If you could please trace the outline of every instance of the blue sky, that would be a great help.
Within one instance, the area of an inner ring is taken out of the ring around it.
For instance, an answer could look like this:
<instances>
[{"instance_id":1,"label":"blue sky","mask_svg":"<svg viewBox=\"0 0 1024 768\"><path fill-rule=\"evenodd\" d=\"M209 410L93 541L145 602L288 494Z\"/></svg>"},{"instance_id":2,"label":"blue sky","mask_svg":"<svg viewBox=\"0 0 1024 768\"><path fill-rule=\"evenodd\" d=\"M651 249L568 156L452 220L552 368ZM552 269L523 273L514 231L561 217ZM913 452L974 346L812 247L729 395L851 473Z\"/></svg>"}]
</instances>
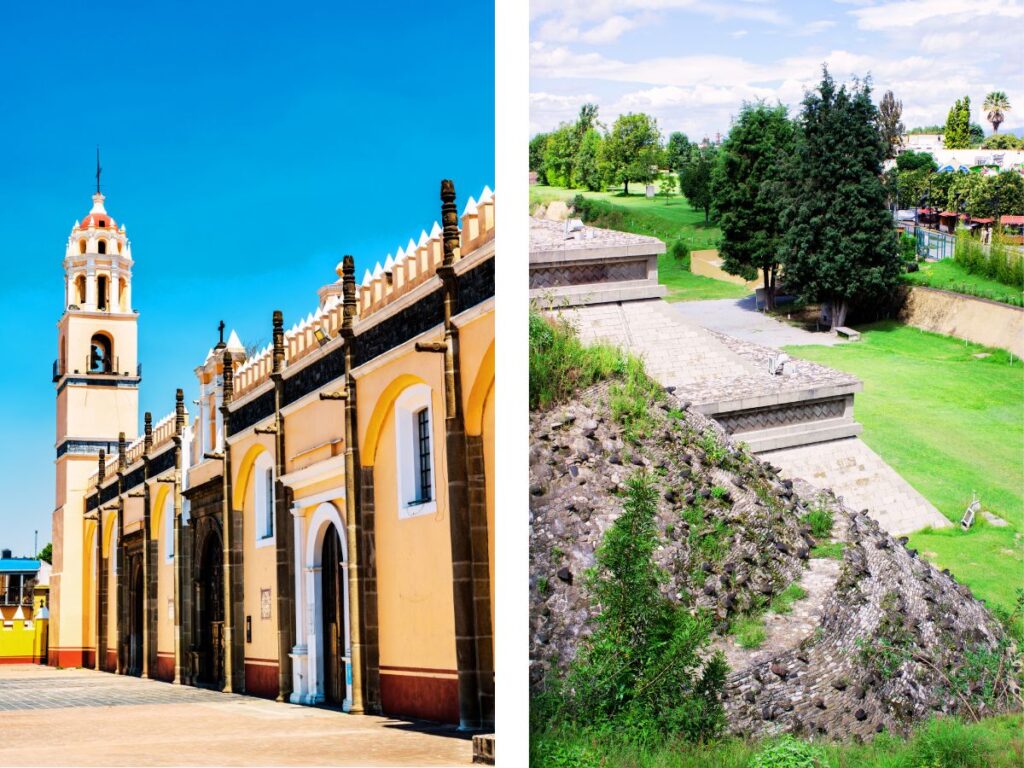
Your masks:
<instances>
[{"instance_id":1,"label":"blue sky","mask_svg":"<svg viewBox=\"0 0 1024 768\"><path fill-rule=\"evenodd\" d=\"M842 0L813 2L746 0L533 0L531 7L531 135L573 119L583 102L598 103L602 120L610 125L620 113L645 111L656 116L663 134L682 129L693 140L729 131L730 118L738 113L743 101L760 98L797 107L805 89L819 81L821 64L827 62L837 80L871 74L876 100L889 88L903 103L906 126L944 123L950 105L965 93L971 97L974 120L990 131L981 109L985 94L997 88L1006 92L1013 108L1000 130L1019 133L1024 127L1024 58L1020 45L1024 28L1024 4L1017 0Z\"/></svg>"},{"instance_id":2,"label":"blue sky","mask_svg":"<svg viewBox=\"0 0 1024 768\"><path fill-rule=\"evenodd\" d=\"M269 341L272 310L283 309L287 327L317 306L316 289L337 278L333 269L345 252L356 256L357 277L440 218L439 181L454 178L460 204L494 181L494 10L489 2L398 2L382 5L327 2L268 3L251 2L105 3L21 3L5 8L0 68L5 72L5 118L0 123L0 225L8 240L0 299L8 335L8 363L0 381L4 415L0 432L0 462L7 480L0 508L0 545L28 554L36 528L41 546L49 540L54 498L54 393L50 375L63 299L62 260L71 225L90 210L96 145L101 145L106 210L126 228L134 250L133 301L139 312L140 357L144 370L139 409L161 417L172 409L175 387L185 387L187 402L197 393L193 371L217 339L216 325L221 318L247 343Z\"/></svg>"}]
</instances>

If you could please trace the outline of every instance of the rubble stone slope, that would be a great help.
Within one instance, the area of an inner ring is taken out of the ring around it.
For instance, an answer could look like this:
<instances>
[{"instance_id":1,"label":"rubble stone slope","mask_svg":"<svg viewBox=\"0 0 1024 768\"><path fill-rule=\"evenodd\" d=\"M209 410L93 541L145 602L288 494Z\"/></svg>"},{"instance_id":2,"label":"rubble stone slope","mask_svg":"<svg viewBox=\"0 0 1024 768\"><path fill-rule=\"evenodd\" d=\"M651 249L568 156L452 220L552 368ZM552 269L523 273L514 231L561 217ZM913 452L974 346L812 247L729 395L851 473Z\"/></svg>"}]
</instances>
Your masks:
<instances>
[{"instance_id":1,"label":"rubble stone slope","mask_svg":"<svg viewBox=\"0 0 1024 768\"><path fill-rule=\"evenodd\" d=\"M654 555L667 574L665 595L685 605L707 609L715 618L717 634L724 635L734 617L765 611L772 598L803 577L816 542L802 519L810 508L829 509L835 521L833 535L847 545L831 590L818 590L820 625L794 622L792 637L746 657L745 666L731 670L723 695L730 731L752 735L785 731L839 738L867 736L881 730L905 732L911 724L934 713L956 713L971 717L1020 707L1020 665L1017 650L995 617L947 572L940 572L878 527L864 512L852 512L830 494L817 492L803 482L780 479L777 470L730 441L718 425L670 395L651 407L651 424L639 440L612 416L614 384L601 384L581 393L571 403L531 415L531 685L538 690L550 676L564 674L594 616L585 579L603 535L620 513L625 482L634 472L648 472L659 489L658 527L664 542Z\"/></svg>"}]
</instances>

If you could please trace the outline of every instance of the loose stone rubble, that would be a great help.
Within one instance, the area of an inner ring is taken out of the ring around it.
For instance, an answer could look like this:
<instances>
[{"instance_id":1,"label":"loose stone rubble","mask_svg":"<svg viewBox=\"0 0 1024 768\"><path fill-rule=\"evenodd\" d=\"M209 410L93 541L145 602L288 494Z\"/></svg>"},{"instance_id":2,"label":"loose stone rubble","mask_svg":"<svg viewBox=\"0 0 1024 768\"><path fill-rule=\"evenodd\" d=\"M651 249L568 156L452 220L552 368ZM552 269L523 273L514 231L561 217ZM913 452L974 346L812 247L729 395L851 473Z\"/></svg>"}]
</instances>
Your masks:
<instances>
[{"instance_id":1,"label":"loose stone rubble","mask_svg":"<svg viewBox=\"0 0 1024 768\"><path fill-rule=\"evenodd\" d=\"M731 442L719 426L671 394L650 408L655 424L646 437L633 444L612 415L609 403L614 383L590 388L566 405L531 414L531 686L539 690L549 676L564 673L583 637L590 632L594 608L589 602L586 578L603 535L620 513L625 482L635 471L649 472L659 488L658 527L664 541L654 555L668 575L663 592L684 605L708 609L716 623L715 649L733 641L726 635L731 619L766 607L774 597L812 571L816 580L815 603L788 627L775 616L772 640L762 650L730 652L732 667L722 696L730 732L749 736L785 732L837 739L869 737L882 730L904 733L915 722L937 713L979 716L1021 707L1020 662L1016 647L984 605L946 571L941 572L884 531L864 512L849 511L830 492L820 493L804 482L780 479L777 470ZM832 511L834 539L845 542L844 559L808 570L815 541L802 517L815 506ZM820 579L835 579L830 588L821 588Z\"/></svg>"}]
</instances>

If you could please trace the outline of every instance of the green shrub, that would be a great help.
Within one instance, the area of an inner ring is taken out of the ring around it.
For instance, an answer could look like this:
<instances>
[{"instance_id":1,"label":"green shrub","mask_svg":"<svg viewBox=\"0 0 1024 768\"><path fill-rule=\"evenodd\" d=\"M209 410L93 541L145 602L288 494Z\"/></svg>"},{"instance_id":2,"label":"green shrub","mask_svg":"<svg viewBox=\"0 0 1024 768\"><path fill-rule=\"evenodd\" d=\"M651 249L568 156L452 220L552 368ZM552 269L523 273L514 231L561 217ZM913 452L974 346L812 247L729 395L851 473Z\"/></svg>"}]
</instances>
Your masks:
<instances>
[{"instance_id":1,"label":"green shrub","mask_svg":"<svg viewBox=\"0 0 1024 768\"><path fill-rule=\"evenodd\" d=\"M774 597L771 602L770 607L773 612L781 614L788 613L792 610L793 604L799 600L804 599L808 593L803 587L796 583L791 583L785 590Z\"/></svg>"},{"instance_id":2,"label":"green shrub","mask_svg":"<svg viewBox=\"0 0 1024 768\"><path fill-rule=\"evenodd\" d=\"M608 345L582 345L572 325L561 318L549 319L535 309L531 309L529 316L529 392L531 409L543 409L567 399L580 389L623 372L627 362L620 351Z\"/></svg>"},{"instance_id":3,"label":"green shrub","mask_svg":"<svg viewBox=\"0 0 1024 768\"><path fill-rule=\"evenodd\" d=\"M956 718L933 719L913 735L909 751L910 765L940 768L984 768L992 764L989 759L993 748L989 738L981 729L971 729Z\"/></svg>"},{"instance_id":4,"label":"green shrub","mask_svg":"<svg viewBox=\"0 0 1024 768\"><path fill-rule=\"evenodd\" d=\"M678 239L672 243L670 251L672 257L677 264L682 268L686 270L691 270L691 252L689 247L683 239Z\"/></svg>"},{"instance_id":5,"label":"green shrub","mask_svg":"<svg viewBox=\"0 0 1024 768\"><path fill-rule=\"evenodd\" d=\"M789 735L785 735L765 746L751 759L749 764L750 768L825 768L829 765L823 749L808 742L798 740Z\"/></svg>"},{"instance_id":6,"label":"green shrub","mask_svg":"<svg viewBox=\"0 0 1024 768\"><path fill-rule=\"evenodd\" d=\"M833 517L831 512L825 506L816 506L811 509L800 519L811 528L812 535L817 538L825 538L831 535L833 524Z\"/></svg>"},{"instance_id":7,"label":"green shrub","mask_svg":"<svg viewBox=\"0 0 1024 768\"><path fill-rule=\"evenodd\" d=\"M662 595L660 587L667 577L652 557L660 541L656 529L657 489L645 473L639 472L629 479L623 511L608 531L596 553L596 565L585 580L595 604L600 606L595 631L584 641L570 669L556 713L563 720L586 727L606 727L629 741L648 744L659 743L671 735L691 741L707 740L719 734L724 724L724 714L719 697L728 668L719 652L703 663L699 652L710 642L711 622L705 611L692 615Z\"/></svg>"},{"instance_id":8,"label":"green shrub","mask_svg":"<svg viewBox=\"0 0 1024 768\"><path fill-rule=\"evenodd\" d=\"M738 644L743 648L752 649L760 647L766 638L766 631L763 617L759 615L743 615L734 619L730 626L730 633L734 635Z\"/></svg>"}]
</instances>

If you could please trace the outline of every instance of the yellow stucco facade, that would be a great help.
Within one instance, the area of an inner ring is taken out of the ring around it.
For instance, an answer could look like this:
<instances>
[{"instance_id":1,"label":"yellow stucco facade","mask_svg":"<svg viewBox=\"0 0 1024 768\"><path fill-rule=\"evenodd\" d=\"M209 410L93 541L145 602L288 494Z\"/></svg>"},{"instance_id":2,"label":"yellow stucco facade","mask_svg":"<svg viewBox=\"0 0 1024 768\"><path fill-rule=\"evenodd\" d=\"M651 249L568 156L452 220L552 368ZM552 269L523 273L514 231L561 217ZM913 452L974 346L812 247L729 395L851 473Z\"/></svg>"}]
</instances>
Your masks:
<instances>
[{"instance_id":1,"label":"yellow stucco facade","mask_svg":"<svg viewBox=\"0 0 1024 768\"><path fill-rule=\"evenodd\" d=\"M356 284L351 257L337 267L337 280L319 289L318 309L287 330L279 313L273 317L271 345L250 355L234 333L221 337L194 372L199 390L191 414L179 389L173 412L155 424L147 413L141 436L134 438L135 388L106 386L123 397L84 391L58 395L58 417L112 441L100 451L57 463L58 487L77 487L74 499L67 491L53 530L61 532L65 558L60 611L82 649L78 662L113 671L305 703L331 702L349 711L427 718L475 728L493 726L494 510L494 195L487 189L458 213L451 185L442 185L442 221ZM137 363L133 314L119 325L100 312L82 309L62 319L61 350L110 333L111 371L93 374L123 382ZM69 277L69 296L93 296L75 275ZM125 268L109 279L121 286ZM106 306L123 306L119 295Z\"/></svg>"}]
</instances>

